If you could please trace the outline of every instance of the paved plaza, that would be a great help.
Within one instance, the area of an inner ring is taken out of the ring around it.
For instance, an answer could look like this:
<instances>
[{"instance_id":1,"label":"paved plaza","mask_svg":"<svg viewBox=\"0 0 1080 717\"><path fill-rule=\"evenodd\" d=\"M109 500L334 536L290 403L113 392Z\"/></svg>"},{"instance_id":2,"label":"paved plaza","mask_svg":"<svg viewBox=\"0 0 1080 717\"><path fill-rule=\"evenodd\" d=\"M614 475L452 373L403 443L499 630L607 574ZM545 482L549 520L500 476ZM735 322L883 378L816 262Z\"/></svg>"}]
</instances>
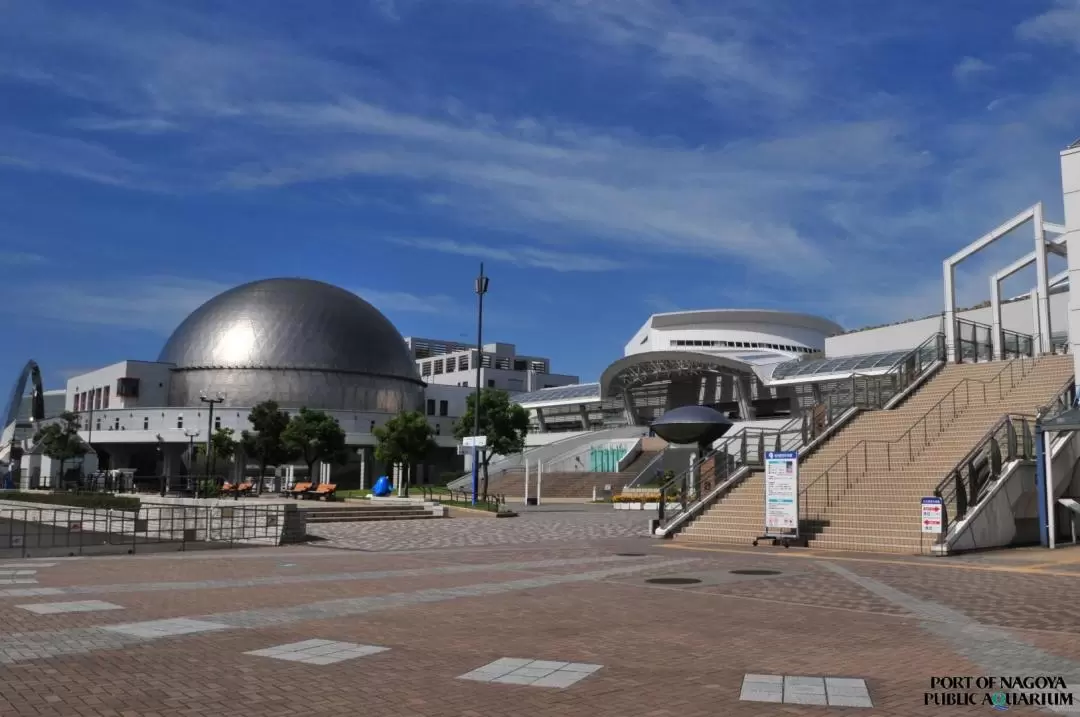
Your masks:
<instances>
[{"instance_id":1,"label":"paved plaza","mask_svg":"<svg viewBox=\"0 0 1080 717\"><path fill-rule=\"evenodd\" d=\"M932 677L1050 676L1064 680L1070 693L1080 681L1080 551L1018 551L954 559L900 558L759 548L681 547L644 538L639 522L614 512L551 510L511 519L463 519L321 526L332 538L305 546L104 557L29 559L1 562L0 715L106 717L337 715L493 717L573 716L858 715L987 714L990 706L926 706ZM1012 706L1010 714L1054 714L1028 706Z\"/></svg>"}]
</instances>

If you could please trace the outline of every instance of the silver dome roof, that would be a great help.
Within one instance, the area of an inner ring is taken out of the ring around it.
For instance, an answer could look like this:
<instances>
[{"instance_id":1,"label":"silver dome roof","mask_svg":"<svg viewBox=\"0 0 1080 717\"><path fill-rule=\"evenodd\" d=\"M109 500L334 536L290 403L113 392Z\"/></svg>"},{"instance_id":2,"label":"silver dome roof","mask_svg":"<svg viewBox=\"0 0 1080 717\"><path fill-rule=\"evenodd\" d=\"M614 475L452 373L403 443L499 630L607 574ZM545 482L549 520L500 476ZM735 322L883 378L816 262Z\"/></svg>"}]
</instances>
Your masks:
<instances>
[{"instance_id":1,"label":"silver dome roof","mask_svg":"<svg viewBox=\"0 0 1080 717\"><path fill-rule=\"evenodd\" d=\"M173 333L162 350L158 360L185 369L237 368L322 370L402 378L419 382L416 366L401 334L380 311L353 293L329 284L309 279L280 278L256 281L233 288L209 300L186 318Z\"/></svg>"}]
</instances>

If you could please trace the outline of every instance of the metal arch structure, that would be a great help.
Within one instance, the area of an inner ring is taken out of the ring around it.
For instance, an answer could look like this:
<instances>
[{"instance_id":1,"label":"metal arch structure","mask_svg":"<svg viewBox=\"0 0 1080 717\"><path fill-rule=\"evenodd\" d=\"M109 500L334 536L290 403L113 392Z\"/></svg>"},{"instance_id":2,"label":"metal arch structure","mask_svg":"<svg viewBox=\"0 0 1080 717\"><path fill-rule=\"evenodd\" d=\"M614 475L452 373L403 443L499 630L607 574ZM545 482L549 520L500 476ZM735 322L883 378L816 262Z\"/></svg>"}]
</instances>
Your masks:
<instances>
[{"instance_id":1,"label":"metal arch structure","mask_svg":"<svg viewBox=\"0 0 1080 717\"><path fill-rule=\"evenodd\" d=\"M624 391L659 381L690 375L721 374L752 378L754 372L749 365L729 358L696 352L674 351L659 351L630 355L617 360L607 367L600 378L600 396L602 400L619 396Z\"/></svg>"},{"instance_id":2,"label":"metal arch structure","mask_svg":"<svg viewBox=\"0 0 1080 717\"><path fill-rule=\"evenodd\" d=\"M44 419L44 393L40 369L37 363L33 360L29 360L21 372L13 388L8 404L3 425L5 428L12 423L17 420L26 386L28 380L32 381L33 389L31 404L31 419L37 422Z\"/></svg>"},{"instance_id":3,"label":"metal arch structure","mask_svg":"<svg viewBox=\"0 0 1080 717\"><path fill-rule=\"evenodd\" d=\"M607 367L600 377L599 386L601 400L621 398L628 421L632 424L638 423L633 394L636 389L661 382L684 378L715 376L730 376L736 379L738 399L741 416L753 417L750 383L757 380L751 365L731 358L696 352L676 351L657 351L630 355L617 360Z\"/></svg>"}]
</instances>

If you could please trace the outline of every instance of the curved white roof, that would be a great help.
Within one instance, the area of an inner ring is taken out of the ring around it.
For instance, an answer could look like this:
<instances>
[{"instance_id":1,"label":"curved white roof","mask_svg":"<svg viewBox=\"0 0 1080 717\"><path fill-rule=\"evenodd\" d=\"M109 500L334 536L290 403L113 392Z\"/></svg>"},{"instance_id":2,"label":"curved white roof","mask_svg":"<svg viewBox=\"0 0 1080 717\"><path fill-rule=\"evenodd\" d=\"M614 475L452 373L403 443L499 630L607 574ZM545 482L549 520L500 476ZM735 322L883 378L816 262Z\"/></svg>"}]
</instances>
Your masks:
<instances>
[{"instance_id":1,"label":"curved white roof","mask_svg":"<svg viewBox=\"0 0 1080 717\"><path fill-rule=\"evenodd\" d=\"M838 324L825 318L803 313L764 309L707 309L653 314L650 318L648 324L650 328L669 328L706 323L716 324L733 323L745 324L749 323L776 324L814 330L827 335L842 333L844 329Z\"/></svg>"}]
</instances>

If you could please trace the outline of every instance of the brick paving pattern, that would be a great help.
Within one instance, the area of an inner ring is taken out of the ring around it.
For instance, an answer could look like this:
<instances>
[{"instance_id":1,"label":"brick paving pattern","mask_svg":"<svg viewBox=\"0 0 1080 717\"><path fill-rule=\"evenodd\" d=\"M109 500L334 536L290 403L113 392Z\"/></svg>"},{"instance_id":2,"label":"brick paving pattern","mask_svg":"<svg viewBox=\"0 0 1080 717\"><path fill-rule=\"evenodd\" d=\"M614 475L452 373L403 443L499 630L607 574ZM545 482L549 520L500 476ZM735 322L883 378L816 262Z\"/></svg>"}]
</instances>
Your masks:
<instances>
[{"instance_id":1,"label":"brick paving pattern","mask_svg":"<svg viewBox=\"0 0 1080 717\"><path fill-rule=\"evenodd\" d=\"M34 570L37 584L0 587L0 714L41 717L274 717L278 715L452 717L546 716L661 717L856 714L880 715L985 714L988 707L941 707L923 705L933 675L1060 674L1071 689L1080 684L1079 622L1070 610L1080 577L1016 572L1005 559L902 561L764 550L713 552L669 549L642 537L641 515L551 511L509 519L468 519L318 526L335 535L315 546L53 560L52 565L0 562L0 570ZM781 702L739 699L748 694L766 695L764 677L779 678ZM1010 715L1047 714L1028 707L1012 707Z\"/></svg>"}]
</instances>

